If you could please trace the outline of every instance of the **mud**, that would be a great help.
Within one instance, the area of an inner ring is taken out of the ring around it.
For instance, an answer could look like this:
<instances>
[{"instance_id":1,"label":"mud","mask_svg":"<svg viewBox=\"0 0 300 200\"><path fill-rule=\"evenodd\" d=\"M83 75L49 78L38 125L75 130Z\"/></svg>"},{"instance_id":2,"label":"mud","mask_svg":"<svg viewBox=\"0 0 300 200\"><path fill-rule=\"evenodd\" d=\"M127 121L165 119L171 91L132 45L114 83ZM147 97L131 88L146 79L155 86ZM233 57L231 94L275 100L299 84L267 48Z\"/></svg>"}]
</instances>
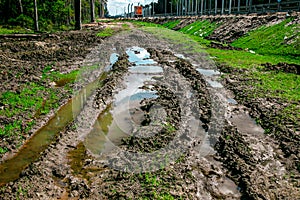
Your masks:
<instances>
[{"instance_id":1,"label":"mud","mask_svg":"<svg viewBox=\"0 0 300 200\"><path fill-rule=\"evenodd\" d=\"M55 92L60 100L56 102L60 107L67 102L72 92L63 86L73 81L72 79L58 80L55 82L47 77L50 72L66 73L79 68L84 65L90 65L84 59L91 49L98 45L102 42L103 38L97 37L96 34L105 27L102 26L91 27L85 28L81 31L74 31L51 34L45 34L35 38L30 37L28 38L24 37L16 38L0 37L0 76L1 84L0 93L9 92L20 93L26 84L36 84L46 88L55 87ZM38 129L55 115L53 111L46 115L37 111L33 108L23 112L22 114L8 118L0 115L1 126L19 120L23 121L22 130L27 128L27 123L34 120L36 125L28 132L22 131L21 136L17 135L7 138L2 138L3 143L0 144L2 148L7 148L8 152L4 157L11 157L21 145ZM38 91L44 94L44 104L49 96L48 91ZM8 106L3 104L0 109L13 109ZM34 118L30 117L32 114ZM73 86L69 84L71 88Z\"/></svg>"},{"instance_id":2,"label":"mud","mask_svg":"<svg viewBox=\"0 0 300 200\"><path fill-rule=\"evenodd\" d=\"M281 63L276 64L278 65L273 65L269 63L267 63L262 65L266 71L274 71L281 72L292 73L300 75L300 65L295 64Z\"/></svg>"},{"instance_id":3,"label":"mud","mask_svg":"<svg viewBox=\"0 0 300 200\"><path fill-rule=\"evenodd\" d=\"M295 124L290 128L286 124L274 123L274 114L278 114L284 103L271 99L246 99L245 81L238 74L246 70L239 71L225 66L219 66L220 72L228 72L232 74L223 82L218 82L221 75L205 53L186 53L182 46L159 38L135 28L106 39L88 53L82 63L98 64L99 68L95 68L83 75L74 85L75 90L84 88L84 83L101 79L96 90L82 107L81 113L59 133L56 140L42 153L38 159L22 171L18 179L4 184L0 190L0 199L137 199L142 198L157 199L172 196L176 199L279 199L287 198L299 199L299 174L297 170L299 147ZM118 98L126 93L132 72L135 78L141 77L146 73L155 74L150 80L146 79L138 89L151 94L147 97L133 99L128 110L132 119L123 119L123 112L115 112L113 108L126 107ZM128 120L133 126L125 126L130 130L127 135L117 136L118 142L106 135L102 138L92 132L96 129L109 133L115 126L116 114L122 119L119 128L123 125L123 120ZM143 54L136 47L144 48L149 52L155 64L147 58L137 61L131 60L128 49L135 49L134 55ZM268 127L259 127L250 116L270 122ZM282 134L266 135L263 128L280 129ZM107 144L109 138L112 143L105 152L100 145ZM91 149L92 142L100 144L95 149ZM145 68L153 68L152 72L145 72Z\"/></svg>"}]
</instances>

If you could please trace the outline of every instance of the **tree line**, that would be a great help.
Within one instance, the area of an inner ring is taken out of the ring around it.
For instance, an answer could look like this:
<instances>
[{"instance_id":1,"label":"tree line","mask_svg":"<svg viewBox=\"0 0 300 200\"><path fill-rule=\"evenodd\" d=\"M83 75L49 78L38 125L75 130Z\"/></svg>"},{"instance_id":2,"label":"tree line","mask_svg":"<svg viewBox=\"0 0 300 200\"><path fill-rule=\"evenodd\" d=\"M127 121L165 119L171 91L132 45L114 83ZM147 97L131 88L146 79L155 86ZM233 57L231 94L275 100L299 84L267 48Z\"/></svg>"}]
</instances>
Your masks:
<instances>
[{"instance_id":1,"label":"tree line","mask_svg":"<svg viewBox=\"0 0 300 200\"><path fill-rule=\"evenodd\" d=\"M55 28L59 29L63 29L69 26L75 26L75 4L79 1L80 5L80 9L81 13L80 20L84 22L91 21L91 17L94 12L94 19L96 15L102 18L107 13L106 4L106 0L0 0L0 23L3 25L8 25L19 26L30 29L34 28L36 31L41 30L46 31L51 30Z\"/></svg>"}]
</instances>

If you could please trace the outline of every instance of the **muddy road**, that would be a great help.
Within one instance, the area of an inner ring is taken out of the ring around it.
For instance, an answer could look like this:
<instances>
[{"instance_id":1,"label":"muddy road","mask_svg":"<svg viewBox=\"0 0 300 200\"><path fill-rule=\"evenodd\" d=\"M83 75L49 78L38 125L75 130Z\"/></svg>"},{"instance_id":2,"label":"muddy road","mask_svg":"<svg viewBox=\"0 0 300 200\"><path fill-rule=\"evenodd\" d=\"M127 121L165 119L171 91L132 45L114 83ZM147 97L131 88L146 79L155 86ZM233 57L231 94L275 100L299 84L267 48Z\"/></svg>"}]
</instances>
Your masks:
<instances>
[{"instance_id":1,"label":"muddy road","mask_svg":"<svg viewBox=\"0 0 300 200\"><path fill-rule=\"evenodd\" d=\"M10 160L3 159L0 166L1 184L0 199L159 199L300 199L298 174L290 175L289 161L275 139L264 134L264 130L249 116L249 109L235 100L232 91L226 89L220 80L222 74L207 53L186 51L187 45L172 42L171 40L158 38L150 33L131 27L131 29L103 39L90 39L94 45L88 46L85 58L70 60L70 69L60 69L66 71L88 65L92 67L81 71L72 85L72 100L64 96L68 109L58 110L53 123L46 123L42 128L55 131L55 135L41 152L36 151L32 162L25 161L22 157L27 152L22 150ZM30 144L31 148L38 146L43 137ZM17 161L24 164L20 167L15 167ZM34 140L37 134L28 141ZM37 62L33 56L33 63Z\"/></svg>"}]
</instances>

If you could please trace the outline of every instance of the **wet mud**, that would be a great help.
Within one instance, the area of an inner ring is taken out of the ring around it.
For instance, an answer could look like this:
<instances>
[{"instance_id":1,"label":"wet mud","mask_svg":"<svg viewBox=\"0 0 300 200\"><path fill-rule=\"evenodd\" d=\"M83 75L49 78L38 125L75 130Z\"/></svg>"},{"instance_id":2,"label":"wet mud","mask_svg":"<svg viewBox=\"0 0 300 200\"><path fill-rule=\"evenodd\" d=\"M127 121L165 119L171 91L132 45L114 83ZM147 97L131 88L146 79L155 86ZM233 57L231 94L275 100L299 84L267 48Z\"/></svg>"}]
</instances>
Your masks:
<instances>
[{"instance_id":1,"label":"wet mud","mask_svg":"<svg viewBox=\"0 0 300 200\"><path fill-rule=\"evenodd\" d=\"M300 75L300 65L295 64L281 63L276 64L278 65L273 65L269 63L267 63L262 65L264 68L264 70L269 71L283 72L288 73L293 73L299 75Z\"/></svg>"},{"instance_id":2,"label":"wet mud","mask_svg":"<svg viewBox=\"0 0 300 200\"><path fill-rule=\"evenodd\" d=\"M270 123L269 128L282 128L282 134L266 135L263 128L256 124L253 118L259 117L264 120L272 122L272 115L277 109L268 109L267 103L271 102L264 99L245 99L243 80L234 74L240 72L225 66L220 66L218 71L205 53L191 53L187 56L181 47L166 40L159 40L152 35L137 29L133 29L103 40L85 56L86 63L99 63L99 67L82 75L81 79L74 83L74 89L84 89L84 83L99 80L97 87L84 104L76 106L81 112L58 134L56 139L41 153L39 158L20 173L19 179L3 184L0 190L0 199L137 199L141 198L158 199L172 197L178 199L279 199L288 198L299 199L299 174L297 170L299 144L295 133L283 125L275 126ZM220 82L221 72L232 72L232 80ZM281 103L271 100L275 107Z\"/></svg>"}]
</instances>

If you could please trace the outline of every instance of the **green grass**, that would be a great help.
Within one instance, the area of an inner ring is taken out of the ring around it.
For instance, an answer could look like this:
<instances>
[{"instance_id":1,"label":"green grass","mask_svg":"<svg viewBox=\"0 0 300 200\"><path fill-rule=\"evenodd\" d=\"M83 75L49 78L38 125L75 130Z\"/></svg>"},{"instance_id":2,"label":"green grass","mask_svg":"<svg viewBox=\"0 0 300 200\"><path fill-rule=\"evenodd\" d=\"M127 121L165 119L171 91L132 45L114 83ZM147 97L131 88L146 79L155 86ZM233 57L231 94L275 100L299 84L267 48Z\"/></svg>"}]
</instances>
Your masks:
<instances>
[{"instance_id":1,"label":"green grass","mask_svg":"<svg viewBox=\"0 0 300 200\"><path fill-rule=\"evenodd\" d=\"M213 33L213 32L219 25L214 22L212 24L211 22L207 20L202 20L204 21L197 21L191 24L190 24L183 28L179 30L179 31L183 33L200 37L204 38L208 36Z\"/></svg>"},{"instance_id":2,"label":"green grass","mask_svg":"<svg viewBox=\"0 0 300 200\"><path fill-rule=\"evenodd\" d=\"M178 20L169 21L163 24L163 27L167 28L172 29L177 26L180 22L181 20L178 19Z\"/></svg>"},{"instance_id":3,"label":"green grass","mask_svg":"<svg viewBox=\"0 0 300 200\"><path fill-rule=\"evenodd\" d=\"M25 84L21 90L15 92L9 91L5 92L0 95L0 101L5 105L4 109L0 110L0 115L8 118L9 119L16 119L11 122L0 126L0 137L9 137L13 135L18 135L22 137L22 133L28 133L32 127L35 123L35 120L20 121L18 118L24 115L28 118L33 119L41 114L45 114L49 113L52 108L58 107L58 98L55 92L52 88L47 88L34 82Z\"/></svg>"},{"instance_id":4,"label":"green grass","mask_svg":"<svg viewBox=\"0 0 300 200\"><path fill-rule=\"evenodd\" d=\"M55 94L53 94L52 99L52 101L47 101L44 99L45 95L44 91L49 91L47 92L51 93L50 89L32 82L25 85L24 86L21 90L22 91L14 92L8 91L1 94L0 99L1 102L5 105L6 105L4 109L0 111L0 115L2 115L8 117L12 117L12 116L21 114L24 111L28 111L32 109L37 110L41 109L41 112L45 114L48 113L49 107L51 103L53 100L57 100Z\"/></svg>"},{"instance_id":5,"label":"green grass","mask_svg":"<svg viewBox=\"0 0 300 200\"><path fill-rule=\"evenodd\" d=\"M108 37L112 36L115 32L116 31L111 28L106 28L97 33L97 36L100 37Z\"/></svg>"},{"instance_id":6,"label":"green grass","mask_svg":"<svg viewBox=\"0 0 300 200\"><path fill-rule=\"evenodd\" d=\"M232 46L239 47L244 49L248 48L260 54L269 55L275 55L293 57L299 60L300 52L300 29L299 24L287 25L293 19L290 18L278 24L269 27L263 26L255 30L251 31L245 36L238 39L232 43Z\"/></svg>"},{"instance_id":7,"label":"green grass","mask_svg":"<svg viewBox=\"0 0 300 200\"><path fill-rule=\"evenodd\" d=\"M135 25L139 27L155 27L160 28L158 27L163 28L163 26L159 24L152 23L139 21L131 20L129 21L131 22Z\"/></svg>"},{"instance_id":8,"label":"green grass","mask_svg":"<svg viewBox=\"0 0 300 200\"><path fill-rule=\"evenodd\" d=\"M20 86L20 90L14 91L7 91L0 94L0 102L4 105L0 112L0 116L6 117L8 119L12 119L10 122L0 126L0 137L3 138L3 137L18 136L18 134L21 138L23 134L29 132L35 123L34 119L42 115L48 114L51 110L58 107L59 105L59 89L54 87L48 87L38 82L30 82ZM64 81L64 85L68 86L70 83L74 82L79 72L80 71L76 70L66 74L62 74L58 72L51 72L51 66L46 66L42 73L42 81L50 82L51 81L55 81L59 82ZM3 152L0 148L0 153ZM24 121L24 118L28 120Z\"/></svg>"},{"instance_id":9,"label":"green grass","mask_svg":"<svg viewBox=\"0 0 300 200\"><path fill-rule=\"evenodd\" d=\"M261 97L274 97L283 99L287 101L300 101L300 80L299 75L288 73L280 72L276 72L272 71L268 72L253 71L250 75L252 77L256 77L258 81L259 82L255 82L255 87L259 90L264 91L261 93L259 93Z\"/></svg>"},{"instance_id":10,"label":"green grass","mask_svg":"<svg viewBox=\"0 0 300 200\"><path fill-rule=\"evenodd\" d=\"M33 31L27 30L20 27L16 27L6 28L0 26L0 34L14 34L29 33L33 33Z\"/></svg>"},{"instance_id":11,"label":"green grass","mask_svg":"<svg viewBox=\"0 0 300 200\"><path fill-rule=\"evenodd\" d=\"M248 69L258 67L262 64L265 63L278 64L276 63L282 62L300 64L300 59L295 58L291 57L282 56L274 55L263 55L253 54L245 51L227 50L223 50L211 48L206 49L206 50L211 56L215 57L215 60L220 63L224 63L225 65L230 66L236 68L244 68Z\"/></svg>"},{"instance_id":12,"label":"green grass","mask_svg":"<svg viewBox=\"0 0 300 200\"><path fill-rule=\"evenodd\" d=\"M122 23L122 29L125 30L129 30L130 28L130 26L129 25L124 23L123 25Z\"/></svg>"},{"instance_id":13,"label":"green grass","mask_svg":"<svg viewBox=\"0 0 300 200\"><path fill-rule=\"evenodd\" d=\"M8 152L8 149L5 147L0 147L0 154L4 154L4 153Z\"/></svg>"}]
</instances>

